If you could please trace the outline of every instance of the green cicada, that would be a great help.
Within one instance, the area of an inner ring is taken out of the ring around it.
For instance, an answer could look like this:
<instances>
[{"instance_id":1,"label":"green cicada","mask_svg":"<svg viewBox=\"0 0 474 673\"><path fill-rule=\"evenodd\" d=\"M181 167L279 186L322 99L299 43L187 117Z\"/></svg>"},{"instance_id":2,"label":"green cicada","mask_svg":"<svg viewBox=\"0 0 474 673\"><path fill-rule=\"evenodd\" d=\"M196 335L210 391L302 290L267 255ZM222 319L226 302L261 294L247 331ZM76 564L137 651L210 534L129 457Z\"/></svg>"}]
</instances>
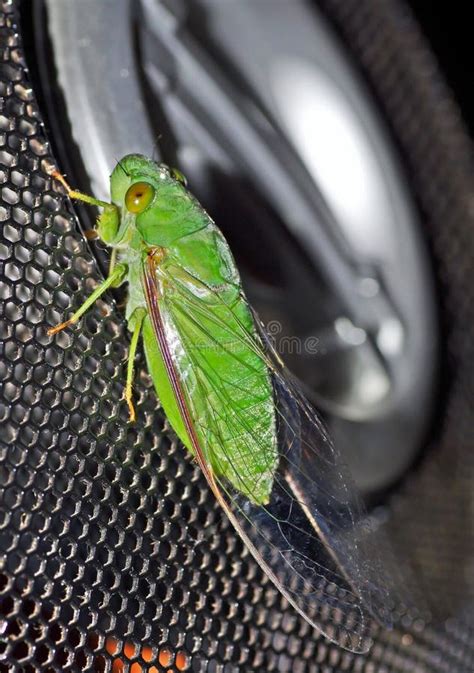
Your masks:
<instances>
[{"instance_id":1,"label":"green cicada","mask_svg":"<svg viewBox=\"0 0 474 673\"><path fill-rule=\"evenodd\" d=\"M174 430L198 462L216 498L254 557L284 596L308 622L336 643L352 651L364 651L370 646L366 634L368 612L387 623L384 589L366 530L366 517L319 417L288 375L245 297L236 265L222 233L188 190L180 173L140 155L128 155L118 162L111 176L111 204L70 189L57 171L51 173L63 183L70 197L102 208L96 233L113 250L108 277L67 321L50 330L50 335L75 323L106 289L128 282L127 322L132 333L125 392L132 422L136 418L132 398L133 363L141 335L148 367L164 410Z\"/></svg>"}]
</instances>

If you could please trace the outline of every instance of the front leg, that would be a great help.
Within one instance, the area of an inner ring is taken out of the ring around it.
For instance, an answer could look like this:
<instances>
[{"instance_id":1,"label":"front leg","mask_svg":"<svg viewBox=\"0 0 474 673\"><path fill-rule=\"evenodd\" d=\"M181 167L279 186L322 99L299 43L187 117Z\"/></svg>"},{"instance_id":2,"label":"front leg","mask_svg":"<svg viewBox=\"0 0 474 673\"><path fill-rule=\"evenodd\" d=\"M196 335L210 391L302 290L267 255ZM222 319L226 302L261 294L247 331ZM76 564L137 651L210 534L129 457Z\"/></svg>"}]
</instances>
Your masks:
<instances>
[{"instance_id":1,"label":"front leg","mask_svg":"<svg viewBox=\"0 0 474 673\"><path fill-rule=\"evenodd\" d=\"M98 217L97 228L86 233L86 238L91 239L98 237L102 239L106 244L112 244L119 229L120 221L120 214L119 209L115 204L100 200L71 188L65 179L57 170L52 168L48 171L50 175L61 183L66 190L68 197L103 209L102 214ZM112 264L110 271L114 268Z\"/></svg>"}]
</instances>

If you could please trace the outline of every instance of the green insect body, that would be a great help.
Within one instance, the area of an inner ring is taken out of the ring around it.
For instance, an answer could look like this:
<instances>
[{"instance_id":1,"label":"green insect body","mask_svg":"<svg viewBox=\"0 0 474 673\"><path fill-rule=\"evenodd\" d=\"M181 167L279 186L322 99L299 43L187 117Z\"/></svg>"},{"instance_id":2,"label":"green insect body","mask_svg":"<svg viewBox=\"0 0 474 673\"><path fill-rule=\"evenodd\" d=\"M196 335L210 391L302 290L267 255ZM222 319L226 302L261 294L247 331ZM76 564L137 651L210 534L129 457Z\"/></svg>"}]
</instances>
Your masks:
<instances>
[{"instance_id":1,"label":"green insect body","mask_svg":"<svg viewBox=\"0 0 474 673\"><path fill-rule=\"evenodd\" d=\"M225 477L238 489L259 502L268 501L277 457L273 394L269 374L264 363L252 349L241 340L229 343L236 331L236 325L227 325L228 311L222 311L223 304L216 304L209 286L220 293L226 305L230 305L247 331L254 333L253 319L244 298L236 266L226 242L212 220L185 188L162 167L142 158L128 157L117 166L111 178L113 200L121 209L122 218L128 223L122 238L130 238L130 247L121 248L118 240L117 260L127 264L130 295L126 314L133 330L134 312L147 308L140 279L143 257L156 247L164 249L163 258L157 267L158 285L165 315L176 334L174 356L178 371L187 381L187 388L196 392L187 403L192 407L197 429L205 425L201 420L209 407L221 407L224 414L231 414L234 406L248 413L249 431L266 438L261 455L248 455L249 443L244 429L216 419L213 427L208 428L208 435L198 437L206 447L213 472ZM143 341L149 370L165 412L172 426L188 449L192 447L181 417L149 317L145 316L143 328ZM129 215L124 204L125 191L129 186L123 178L123 168L130 174L129 182L146 178L155 188L154 199L144 214ZM190 308L181 305L181 297L176 298L172 281L179 278L189 291L191 303L194 293L210 312L200 312L198 329L194 326ZM206 353L198 379L189 354L200 360L201 351ZM216 388L212 383L218 378L220 399L216 399ZM250 368L255 372L251 378L244 378ZM273 463L268 465L268 455L273 455ZM245 479L237 480L235 474L245 475ZM185 322L186 338L180 328ZM181 260L178 267L172 260ZM228 460L234 462L230 470ZM203 333L208 335L204 342Z\"/></svg>"},{"instance_id":2,"label":"green insect body","mask_svg":"<svg viewBox=\"0 0 474 673\"><path fill-rule=\"evenodd\" d=\"M111 204L70 189L58 172L50 173L63 183L71 197L101 207L96 233L112 250L109 275L69 320L49 330L50 335L76 322L106 289L128 282L127 323L132 333L125 390L132 420L136 420L132 394L134 357L141 336L149 371L168 420L186 447L193 453L222 508L256 560L285 597L307 621L343 647L356 652L367 651L367 609L387 625L386 598L374 548L366 543L368 534L363 508L315 411L288 376L262 332L246 300L234 259L220 230L186 188L181 174L140 155L126 155L111 174Z\"/></svg>"},{"instance_id":3,"label":"green insect body","mask_svg":"<svg viewBox=\"0 0 474 673\"><path fill-rule=\"evenodd\" d=\"M226 477L234 487L259 504L268 501L277 460L276 427L272 386L266 364L249 344L234 336L242 328L257 339L253 319L244 296L239 275L233 257L223 236L207 213L168 168L139 155L129 155L121 160L111 175L111 197L116 209L106 209L99 218L97 230L99 235L116 253L116 265L123 265L124 272L120 282L128 282L129 293L126 315L131 332L141 329L148 368L163 408L172 427L188 449L193 449L175 398L150 319L142 280L144 261L152 252L160 260L156 265L157 285L163 314L166 319L176 367L187 388L193 392L186 401L191 409L200 442L206 449L206 456L215 475ZM126 207L130 186L143 185L148 196L138 195L146 205L129 203L133 211ZM247 428L229 421L235 407L246 414ZM260 454L248 440L248 433L262 438ZM224 418L208 419L208 408L221 409ZM193 315L193 297L198 299L200 307L199 315ZM176 296L177 282L182 291ZM222 301L215 302L216 291ZM196 361L201 365L197 375Z\"/></svg>"}]
</instances>

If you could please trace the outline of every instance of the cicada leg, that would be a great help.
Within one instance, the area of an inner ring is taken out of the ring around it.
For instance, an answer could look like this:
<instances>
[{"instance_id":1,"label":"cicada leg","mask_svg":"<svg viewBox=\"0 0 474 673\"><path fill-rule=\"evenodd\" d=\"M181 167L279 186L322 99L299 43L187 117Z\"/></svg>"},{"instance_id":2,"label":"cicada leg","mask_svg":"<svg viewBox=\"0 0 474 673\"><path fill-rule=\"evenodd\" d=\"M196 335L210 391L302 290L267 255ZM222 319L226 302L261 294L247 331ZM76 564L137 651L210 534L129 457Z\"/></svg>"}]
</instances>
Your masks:
<instances>
[{"instance_id":1,"label":"cicada leg","mask_svg":"<svg viewBox=\"0 0 474 673\"><path fill-rule=\"evenodd\" d=\"M132 399L133 393L134 362L139 338L146 312L145 308L137 308L132 315L130 321L133 326L133 330L132 335L129 352L125 393L125 397L129 410L130 422L135 422L136 418L136 414Z\"/></svg>"},{"instance_id":2,"label":"cicada leg","mask_svg":"<svg viewBox=\"0 0 474 673\"><path fill-rule=\"evenodd\" d=\"M72 189L62 174L54 168L48 167L48 173L62 184L68 194L69 198L83 202L103 209L103 213L99 217L96 229L93 229L85 233L87 240L99 237L107 244L112 243L119 227L119 209L115 204L100 200L92 196L83 193L77 190ZM112 261L110 272L113 270L114 259Z\"/></svg>"},{"instance_id":3,"label":"cicada leg","mask_svg":"<svg viewBox=\"0 0 474 673\"><path fill-rule=\"evenodd\" d=\"M98 286L86 300L73 314L69 319L47 330L48 335L53 335L66 328L78 322L78 321L82 316L109 287L119 285L125 276L127 269L126 265L122 264L117 264L110 275Z\"/></svg>"}]
</instances>

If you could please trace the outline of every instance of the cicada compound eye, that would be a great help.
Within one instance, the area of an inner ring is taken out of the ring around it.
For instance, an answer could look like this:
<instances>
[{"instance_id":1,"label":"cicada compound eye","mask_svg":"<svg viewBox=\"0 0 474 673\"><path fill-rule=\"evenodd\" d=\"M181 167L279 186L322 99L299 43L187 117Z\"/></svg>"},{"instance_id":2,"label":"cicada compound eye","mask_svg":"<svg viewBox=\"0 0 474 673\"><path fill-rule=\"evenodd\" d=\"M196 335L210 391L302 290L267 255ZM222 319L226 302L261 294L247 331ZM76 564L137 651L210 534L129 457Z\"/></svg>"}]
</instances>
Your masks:
<instances>
[{"instance_id":1,"label":"cicada compound eye","mask_svg":"<svg viewBox=\"0 0 474 673\"><path fill-rule=\"evenodd\" d=\"M136 182L129 187L125 196L125 205L128 211L135 214L138 214L144 211L154 198L155 190L153 186L146 182Z\"/></svg>"}]
</instances>

